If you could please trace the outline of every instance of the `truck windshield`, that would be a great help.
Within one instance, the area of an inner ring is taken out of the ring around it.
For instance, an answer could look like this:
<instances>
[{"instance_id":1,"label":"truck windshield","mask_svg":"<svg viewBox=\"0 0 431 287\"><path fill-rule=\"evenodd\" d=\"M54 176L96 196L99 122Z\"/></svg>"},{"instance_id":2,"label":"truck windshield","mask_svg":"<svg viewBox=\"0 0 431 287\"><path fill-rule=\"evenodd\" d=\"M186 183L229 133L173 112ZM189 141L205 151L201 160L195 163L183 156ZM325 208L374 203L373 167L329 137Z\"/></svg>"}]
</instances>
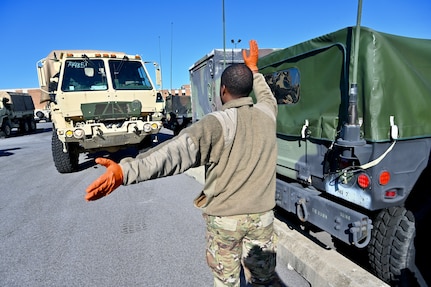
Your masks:
<instances>
[{"instance_id":1,"label":"truck windshield","mask_svg":"<svg viewBox=\"0 0 431 287\"><path fill-rule=\"evenodd\" d=\"M108 88L107 85L106 75L103 60L94 60L81 59L77 60L66 60L61 88L62 91L70 92L79 91L101 90L105 90Z\"/></svg>"},{"instance_id":2,"label":"truck windshield","mask_svg":"<svg viewBox=\"0 0 431 287\"><path fill-rule=\"evenodd\" d=\"M122 60L109 60L109 64L111 76L113 80L113 85L114 89L121 90L151 90L152 86L148 76L141 62L137 61L129 61L127 58Z\"/></svg>"}]
</instances>

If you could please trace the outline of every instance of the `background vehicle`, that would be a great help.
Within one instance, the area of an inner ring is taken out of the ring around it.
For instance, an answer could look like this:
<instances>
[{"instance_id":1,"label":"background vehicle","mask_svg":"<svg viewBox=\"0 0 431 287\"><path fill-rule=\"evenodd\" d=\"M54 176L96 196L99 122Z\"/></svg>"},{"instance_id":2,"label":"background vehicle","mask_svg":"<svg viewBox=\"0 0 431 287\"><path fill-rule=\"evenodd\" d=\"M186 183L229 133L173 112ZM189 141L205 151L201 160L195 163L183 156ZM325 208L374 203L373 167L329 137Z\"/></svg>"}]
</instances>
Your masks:
<instances>
[{"instance_id":1,"label":"background vehicle","mask_svg":"<svg viewBox=\"0 0 431 287\"><path fill-rule=\"evenodd\" d=\"M38 108L35 108L34 115L34 119L35 117L36 122L43 121L47 122L51 121L51 117L50 113L49 104L47 104L47 107L42 109Z\"/></svg>"},{"instance_id":2,"label":"background vehicle","mask_svg":"<svg viewBox=\"0 0 431 287\"><path fill-rule=\"evenodd\" d=\"M191 97L189 96L172 95L168 95L165 100L165 109L166 119L164 123L164 126L169 129L173 130L174 134L178 134L180 130L188 126L192 122L192 118Z\"/></svg>"},{"instance_id":3,"label":"background vehicle","mask_svg":"<svg viewBox=\"0 0 431 287\"><path fill-rule=\"evenodd\" d=\"M32 99L30 95L25 93L18 93L14 92L0 91L0 124L1 130L7 138L11 135L12 129L16 129L20 132L27 133L36 130L36 123L34 119L34 104Z\"/></svg>"},{"instance_id":4,"label":"background vehicle","mask_svg":"<svg viewBox=\"0 0 431 287\"><path fill-rule=\"evenodd\" d=\"M264 75L278 102L277 133L278 150L276 203L280 208L295 214L305 225L316 227L331 234L338 248L346 250L355 246L358 253L366 252L371 270L381 279L395 286L426 286L431 284L428 263L430 248L426 241L426 230L431 218L431 194L427 180L431 175L430 155L431 147L431 61L431 40L409 38L381 33L365 27L348 27L285 49L275 51L259 59L259 71ZM197 77L192 68L191 73L192 94L200 105L193 112L195 118L214 110L217 92L208 92L217 87L211 74ZM216 65L210 58L205 65ZM215 66L208 71L217 71Z\"/></svg>"},{"instance_id":5,"label":"background vehicle","mask_svg":"<svg viewBox=\"0 0 431 287\"><path fill-rule=\"evenodd\" d=\"M128 146L151 145L151 135L158 133L161 127L161 119L163 107L158 101L155 87L140 56L128 55L122 52L116 52L85 50L54 50L45 58L38 61L37 68L40 87L43 93L41 102L49 101L50 113L53 124L52 151L55 166L60 173L68 173L76 170L80 153L104 150L112 152ZM160 72L157 68L156 74Z\"/></svg>"}]
</instances>

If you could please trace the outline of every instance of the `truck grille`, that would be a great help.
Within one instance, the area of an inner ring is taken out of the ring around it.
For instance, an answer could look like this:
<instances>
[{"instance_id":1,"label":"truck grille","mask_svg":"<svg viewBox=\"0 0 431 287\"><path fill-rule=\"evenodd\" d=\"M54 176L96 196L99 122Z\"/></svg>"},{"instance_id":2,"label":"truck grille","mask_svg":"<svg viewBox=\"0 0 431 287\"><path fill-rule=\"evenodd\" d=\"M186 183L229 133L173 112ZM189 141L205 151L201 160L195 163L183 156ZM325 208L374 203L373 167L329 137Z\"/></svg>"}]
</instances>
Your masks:
<instances>
[{"instance_id":1,"label":"truck grille","mask_svg":"<svg viewBox=\"0 0 431 287\"><path fill-rule=\"evenodd\" d=\"M81 111L83 112L83 116L85 120L103 120L122 119L132 117L138 117L141 112L141 102L137 100L130 102L109 102L93 103L81 104Z\"/></svg>"}]
</instances>

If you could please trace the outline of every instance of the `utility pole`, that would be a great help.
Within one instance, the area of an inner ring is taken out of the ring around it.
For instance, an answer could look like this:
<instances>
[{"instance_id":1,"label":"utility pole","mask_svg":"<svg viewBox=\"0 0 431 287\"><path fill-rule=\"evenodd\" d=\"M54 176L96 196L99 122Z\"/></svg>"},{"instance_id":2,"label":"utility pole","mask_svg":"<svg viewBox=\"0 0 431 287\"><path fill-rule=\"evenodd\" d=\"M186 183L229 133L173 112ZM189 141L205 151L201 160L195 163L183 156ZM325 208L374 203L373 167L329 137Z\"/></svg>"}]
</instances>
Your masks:
<instances>
[{"instance_id":1,"label":"utility pole","mask_svg":"<svg viewBox=\"0 0 431 287\"><path fill-rule=\"evenodd\" d=\"M225 69L226 63L226 43L225 26L225 9L224 0L222 0L222 15L223 33L223 49L224 57L223 66L223 70Z\"/></svg>"},{"instance_id":2,"label":"utility pole","mask_svg":"<svg viewBox=\"0 0 431 287\"><path fill-rule=\"evenodd\" d=\"M160 35L159 37L159 61L160 77L161 77L160 82L160 90L163 94L163 88L162 71L162 57L161 46Z\"/></svg>"},{"instance_id":3,"label":"utility pole","mask_svg":"<svg viewBox=\"0 0 431 287\"><path fill-rule=\"evenodd\" d=\"M171 49L170 53L171 51L170 59L171 63L170 64L170 94L172 91L172 69L173 55L172 57L173 53L173 22L171 22Z\"/></svg>"}]
</instances>

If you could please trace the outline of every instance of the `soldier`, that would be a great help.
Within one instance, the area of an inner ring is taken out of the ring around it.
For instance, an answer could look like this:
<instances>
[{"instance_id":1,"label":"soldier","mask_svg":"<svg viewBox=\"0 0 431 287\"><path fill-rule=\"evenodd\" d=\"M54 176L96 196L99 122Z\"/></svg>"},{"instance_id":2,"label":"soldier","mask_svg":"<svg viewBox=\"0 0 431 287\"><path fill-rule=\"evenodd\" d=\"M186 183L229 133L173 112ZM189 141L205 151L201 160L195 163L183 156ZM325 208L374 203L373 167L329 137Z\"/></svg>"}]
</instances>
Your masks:
<instances>
[{"instance_id":1,"label":"soldier","mask_svg":"<svg viewBox=\"0 0 431 287\"><path fill-rule=\"evenodd\" d=\"M223 106L221 111L211 113L189 127L182 130L179 135L153 149L139 155L135 158L124 159L118 164L106 158L98 158L95 162L107 166L107 171L87 188L86 200L95 200L107 195L120 186L184 172L189 168L206 165L206 179L204 189L194 202L195 206L201 209L207 225L207 247L206 254L207 262L214 275L214 286L240 286L240 272L242 266L247 281L254 286L281 286L275 270L276 262L276 237L273 227L275 201L276 133L277 103L262 74L257 72L258 48L256 41L250 40L250 55L243 50L244 64L233 64L224 70L221 77L220 95ZM257 100L255 105L249 94L253 89Z\"/></svg>"}]
</instances>

